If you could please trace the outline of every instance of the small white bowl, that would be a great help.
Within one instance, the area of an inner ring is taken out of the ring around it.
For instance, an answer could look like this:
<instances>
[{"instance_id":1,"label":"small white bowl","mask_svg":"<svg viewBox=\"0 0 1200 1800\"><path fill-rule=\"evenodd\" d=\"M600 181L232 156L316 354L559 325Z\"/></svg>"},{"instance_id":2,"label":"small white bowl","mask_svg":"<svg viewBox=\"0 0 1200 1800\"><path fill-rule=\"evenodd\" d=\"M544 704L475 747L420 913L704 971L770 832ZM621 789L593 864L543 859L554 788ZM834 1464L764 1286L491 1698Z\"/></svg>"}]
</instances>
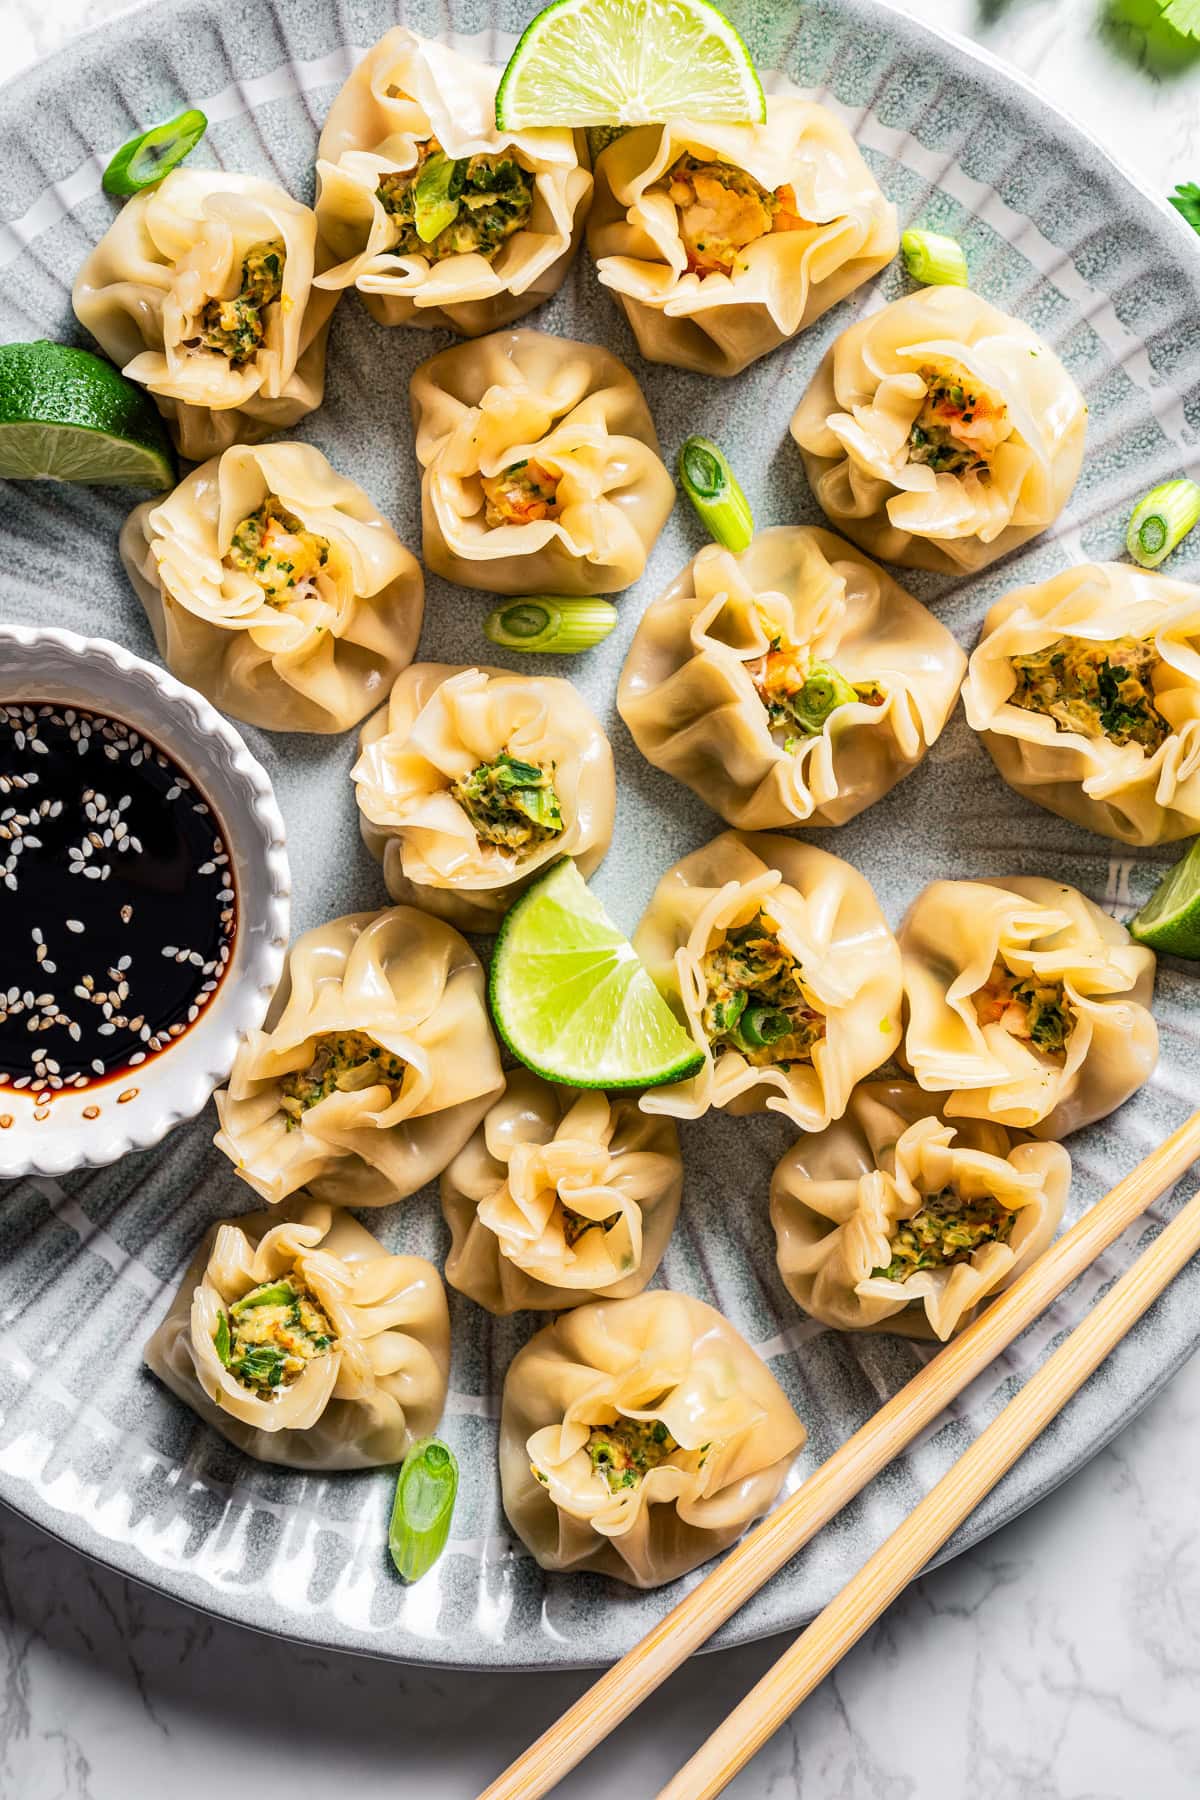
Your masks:
<instances>
[{"instance_id":1,"label":"small white bowl","mask_svg":"<svg viewBox=\"0 0 1200 1800\"><path fill-rule=\"evenodd\" d=\"M128 1152L152 1147L179 1123L196 1115L228 1075L240 1040L261 1023L281 973L289 928L290 882L283 821L269 779L232 726L199 694L115 643L63 631L0 625L0 703L54 701L113 717L136 728L176 760L211 802L231 856L238 911L232 961L207 1007L177 1041L139 1067L76 1091L58 1092L37 1120L32 1092L0 1088L0 1114L12 1121L0 1130L0 1176L60 1174L75 1167L110 1163Z\"/></svg>"}]
</instances>

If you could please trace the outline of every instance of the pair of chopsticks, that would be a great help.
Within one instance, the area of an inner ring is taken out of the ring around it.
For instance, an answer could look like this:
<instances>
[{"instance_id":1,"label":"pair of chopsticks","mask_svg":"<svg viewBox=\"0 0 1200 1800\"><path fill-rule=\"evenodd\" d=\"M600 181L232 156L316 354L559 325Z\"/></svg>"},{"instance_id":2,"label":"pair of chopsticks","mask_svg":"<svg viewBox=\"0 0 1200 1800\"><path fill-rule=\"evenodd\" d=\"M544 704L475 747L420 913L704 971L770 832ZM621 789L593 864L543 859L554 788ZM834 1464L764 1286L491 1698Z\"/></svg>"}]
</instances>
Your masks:
<instances>
[{"instance_id":1,"label":"pair of chopsticks","mask_svg":"<svg viewBox=\"0 0 1200 1800\"><path fill-rule=\"evenodd\" d=\"M1094 1206L810 1476L791 1498L770 1515L479 1796L479 1800L540 1800L855 1496L1200 1157L1199 1111ZM658 1796L658 1800L704 1800L717 1795L935 1554L1200 1247L1200 1193L1196 1194L838 1595L815 1619Z\"/></svg>"}]
</instances>

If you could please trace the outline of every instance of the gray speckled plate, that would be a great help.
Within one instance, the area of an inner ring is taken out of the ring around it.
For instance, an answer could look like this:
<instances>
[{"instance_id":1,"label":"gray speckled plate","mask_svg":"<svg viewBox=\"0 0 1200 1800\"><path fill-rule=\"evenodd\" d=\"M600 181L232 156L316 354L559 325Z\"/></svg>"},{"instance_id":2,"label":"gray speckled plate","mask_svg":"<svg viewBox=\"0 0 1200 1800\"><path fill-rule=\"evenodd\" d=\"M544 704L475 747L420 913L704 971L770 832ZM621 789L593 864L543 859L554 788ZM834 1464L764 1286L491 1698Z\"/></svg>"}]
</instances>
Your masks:
<instances>
[{"instance_id":1,"label":"gray speckled plate","mask_svg":"<svg viewBox=\"0 0 1200 1800\"><path fill-rule=\"evenodd\" d=\"M535 1326L529 1317L497 1322L453 1296L454 1360L446 1428L465 1471L453 1543L434 1575L405 1591L386 1564L387 1474L307 1476L255 1465L210 1434L140 1367L140 1350L206 1223L253 1201L211 1146L212 1112L153 1151L100 1171L13 1186L0 1209L0 1496L35 1521L120 1570L231 1619L315 1643L418 1662L519 1667L592 1663L620 1654L670 1605L675 1590L642 1595L595 1578L547 1578L508 1535L493 1471L498 1395L507 1360ZM967 243L976 286L1050 339L1086 392L1092 420L1086 469L1058 530L974 582L910 578L968 646L997 595L1079 556L1116 557L1133 496L1195 461L1200 412L1199 244L1074 128L989 62L868 0L762 6L732 6L758 60L838 109L903 216L949 229ZM0 338L79 337L68 305L72 273L113 214L98 180L107 153L138 126L199 103L212 123L196 159L272 174L309 199L318 123L356 55L396 20L383 0L174 0L92 34L0 94ZM792 1486L898 1387L929 1352L894 1338L840 1336L802 1321L777 1279L767 1212L768 1174L788 1135L780 1120L712 1116L685 1130L686 1203L660 1279L715 1302L766 1356L812 1431ZM819 840L866 871L893 921L931 876L1053 872L1125 916L1146 897L1169 856L1133 856L1025 804L1002 784L959 714L921 770L863 818ZM562 293L530 323L612 345L641 375L668 455L700 424L731 450L761 524L817 519L786 421L821 352L869 294L840 307L801 339L727 384L640 364L628 332L582 255ZM723 1644L798 1624L823 1604L1174 1208L1169 1197L890 1470L717 1636ZM150 633L116 559L122 500L112 493L0 484L3 616L110 636L153 656ZM609 726L622 775L616 839L596 886L630 929L662 868L720 828L695 798L639 759L614 711L616 677L640 610L700 545L697 522L679 507L609 641L574 673ZM412 367L443 340L375 327L352 296L333 323L326 404L300 431L362 483L415 547L420 511L405 392ZM1044 1494L1102 1446L1200 1341L1200 1264L1188 1270L948 1548L953 1554ZM289 830L298 927L386 900L377 869L360 845L348 777L355 741L247 735L274 779ZM1118 1114L1074 1140L1073 1216L1174 1127L1195 1101L1200 1055L1195 978L1180 964L1159 975L1162 1060L1152 1084ZM412 0L399 17L503 60L529 10L522 0ZM453 662L477 658L485 599L432 580L421 654ZM392 1246L442 1258L448 1239L432 1192L370 1219ZM888 298L904 286L895 266L878 283ZM1199 543L1176 572L1200 578Z\"/></svg>"}]
</instances>

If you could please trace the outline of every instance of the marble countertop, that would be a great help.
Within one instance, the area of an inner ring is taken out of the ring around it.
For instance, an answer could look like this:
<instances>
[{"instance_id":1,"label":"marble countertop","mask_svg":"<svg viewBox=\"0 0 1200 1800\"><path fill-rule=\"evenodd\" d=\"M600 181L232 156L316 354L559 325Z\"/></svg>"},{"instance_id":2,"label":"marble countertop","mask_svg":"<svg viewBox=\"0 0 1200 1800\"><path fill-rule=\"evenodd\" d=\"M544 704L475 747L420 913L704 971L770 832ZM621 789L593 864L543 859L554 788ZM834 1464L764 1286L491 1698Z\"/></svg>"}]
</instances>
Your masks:
<instances>
[{"instance_id":1,"label":"marble countertop","mask_svg":"<svg viewBox=\"0 0 1200 1800\"><path fill-rule=\"evenodd\" d=\"M1038 1509L912 1588L728 1791L743 1800L1146 1800L1194 1800L1200 1789L1200 1359L1195 1360L1110 1447ZM220 1624L112 1575L14 1518L0 1513L0 1795L6 1800L204 1800L234 1788L312 1800L338 1790L360 1800L467 1800L587 1684L583 1675L451 1676L317 1653ZM905 10L976 39L1091 128L1125 164L1165 193L1179 180L1200 179L1200 67L1168 76L1146 69L1138 42L1105 31L1103 0L907 0ZM629 1800L650 1796L783 1647L777 1639L692 1663L559 1790L566 1800L610 1800L615 1778ZM1 0L8 74L125 9L120 0Z\"/></svg>"}]
</instances>

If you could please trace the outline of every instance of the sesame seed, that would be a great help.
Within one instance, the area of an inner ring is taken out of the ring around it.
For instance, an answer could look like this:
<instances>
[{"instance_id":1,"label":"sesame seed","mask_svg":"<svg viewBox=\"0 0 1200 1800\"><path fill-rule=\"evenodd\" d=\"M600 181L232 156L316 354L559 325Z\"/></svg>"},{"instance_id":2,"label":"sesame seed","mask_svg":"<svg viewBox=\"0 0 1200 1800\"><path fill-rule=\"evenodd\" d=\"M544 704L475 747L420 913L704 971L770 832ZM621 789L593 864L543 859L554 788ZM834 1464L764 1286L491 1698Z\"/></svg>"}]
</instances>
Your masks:
<instances>
[{"instance_id":1,"label":"sesame seed","mask_svg":"<svg viewBox=\"0 0 1200 1800\"><path fill-rule=\"evenodd\" d=\"M136 1087L132 1087L123 1091L118 1097L118 1104L124 1104L136 1098L140 1090Z\"/></svg>"},{"instance_id":2,"label":"sesame seed","mask_svg":"<svg viewBox=\"0 0 1200 1800\"><path fill-rule=\"evenodd\" d=\"M83 1119L92 1120L100 1116L100 1108L93 1104L84 1108L82 1114Z\"/></svg>"}]
</instances>

